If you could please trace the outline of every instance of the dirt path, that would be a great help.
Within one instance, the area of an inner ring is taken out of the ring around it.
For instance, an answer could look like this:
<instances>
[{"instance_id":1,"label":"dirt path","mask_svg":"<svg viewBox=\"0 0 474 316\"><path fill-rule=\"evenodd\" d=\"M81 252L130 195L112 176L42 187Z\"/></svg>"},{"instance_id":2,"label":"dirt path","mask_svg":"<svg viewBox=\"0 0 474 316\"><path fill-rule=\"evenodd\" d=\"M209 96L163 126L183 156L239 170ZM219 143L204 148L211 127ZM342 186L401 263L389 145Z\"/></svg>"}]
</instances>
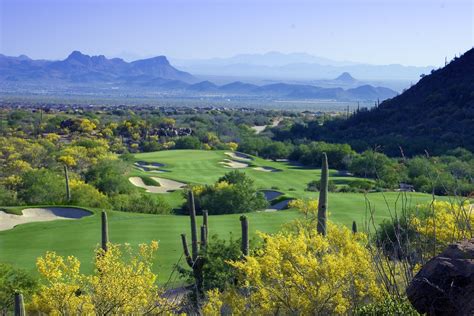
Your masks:
<instances>
[{"instance_id":1,"label":"dirt path","mask_svg":"<svg viewBox=\"0 0 474 316\"><path fill-rule=\"evenodd\" d=\"M275 118L272 123L273 124L260 126L256 125L251 127L254 131L255 129L256 134L258 134L265 130L266 127L275 127L279 125L279 123L284 119L279 117L280 118Z\"/></svg>"}]
</instances>

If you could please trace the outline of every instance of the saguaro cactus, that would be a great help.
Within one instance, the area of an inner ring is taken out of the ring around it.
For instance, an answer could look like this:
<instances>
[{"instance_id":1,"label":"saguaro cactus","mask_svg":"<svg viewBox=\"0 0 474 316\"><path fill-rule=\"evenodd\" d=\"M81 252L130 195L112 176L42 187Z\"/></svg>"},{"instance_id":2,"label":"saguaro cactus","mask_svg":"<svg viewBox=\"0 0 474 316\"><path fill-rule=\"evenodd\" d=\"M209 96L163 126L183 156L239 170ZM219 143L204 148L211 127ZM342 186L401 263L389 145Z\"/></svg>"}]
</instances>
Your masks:
<instances>
[{"instance_id":1,"label":"saguaro cactus","mask_svg":"<svg viewBox=\"0 0 474 316\"><path fill-rule=\"evenodd\" d=\"M196 300L198 302L203 293L203 272L202 270L204 261L202 257L199 253L198 242L198 238L194 197L192 190L189 190L188 195L188 204L191 229L191 243L192 249L191 254L189 251L186 234L181 234L182 245L187 264L193 270L193 274L195 281ZM203 212L203 224L201 227L200 246L200 250L204 251L207 246L207 241L208 231L207 224L208 218L207 212Z\"/></svg>"},{"instance_id":2,"label":"saguaro cactus","mask_svg":"<svg viewBox=\"0 0 474 316\"><path fill-rule=\"evenodd\" d=\"M101 248L105 251L107 251L108 247L109 240L108 229L108 224L107 213L104 211L102 211L101 216Z\"/></svg>"},{"instance_id":3,"label":"saguaro cactus","mask_svg":"<svg viewBox=\"0 0 474 316\"><path fill-rule=\"evenodd\" d=\"M357 233L357 225L356 221L353 221L352 226L352 231L354 234Z\"/></svg>"},{"instance_id":4,"label":"saguaro cactus","mask_svg":"<svg viewBox=\"0 0 474 316\"><path fill-rule=\"evenodd\" d=\"M317 226L317 232L325 236L327 232L326 220L327 222L327 209L328 203L327 199L328 195L328 162L326 153L323 153L322 161L321 176L320 188L318 208L318 213L317 217L318 221Z\"/></svg>"},{"instance_id":5,"label":"saguaro cactus","mask_svg":"<svg viewBox=\"0 0 474 316\"><path fill-rule=\"evenodd\" d=\"M15 293L14 296L14 315L17 316L25 316L25 310L23 296L21 293Z\"/></svg>"},{"instance_id":6,"label":"saguaro cactus","mask_svg":"<svg viewBox=\"0 0 474 316\"><path fill-rule=\"evenodd\" d=\"M71 198L71 196L69 184L68 168L67 165L64 165L65 184L66 188L66 194L67 202L70 202Z\"/></svg>"},{"instance_id":7,"label":"saguaro cactus","mask_svg":"<svg viewBox=\"0 0 474 316\"><path fill-rule=\"evenodd\" d=\"M249 238L248 221L247 217L244 215L243 214L240 218L241 224L241 232L242 236L241 245L241 250L244 256L248 256L249 254Z\"/></svg>"}]
</instances>

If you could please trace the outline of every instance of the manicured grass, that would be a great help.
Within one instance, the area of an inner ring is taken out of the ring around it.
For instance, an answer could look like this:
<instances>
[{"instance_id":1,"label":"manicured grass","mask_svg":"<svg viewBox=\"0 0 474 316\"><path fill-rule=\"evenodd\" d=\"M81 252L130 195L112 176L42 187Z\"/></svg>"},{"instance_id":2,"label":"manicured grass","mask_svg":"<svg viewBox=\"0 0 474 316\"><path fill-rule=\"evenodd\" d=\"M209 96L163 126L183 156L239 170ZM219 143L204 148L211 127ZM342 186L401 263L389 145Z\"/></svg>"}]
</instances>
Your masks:
<instances>
[{"instance_id":1,"label":"manicured grass","mask_svg":"<svg viewBox=\"0 0 474 316\"><path fill-rule=\"evenodd\" d=\"M82 264L83 271L88 272L92 270L93 251L100 241L100 217L97 213L89 217L78 220L45 222L20 225L11 230L0 232L0 250L2 255L0 260L28 270L35 271L35 259L43 254L48 250L55 251L62 255L74 255L78 257ZM117 243L128 243L135 245L153 240L159 241L159 248L155 268L159 275L160 282L166 282L174 266L182 256L182 249L180 241L180 233L186 233L190 236L189 220L188 216L164 215L154 215L118 212L109 212L109 232L111 241ZM268 232L277 232L283 224L299 215L294 210L275 213L253 213L248 215L251 227L251 235L253 236L256 230ZM209 234L217 234L223 238L228 238L230 232L237 238L240 234L240 227L239 214L231 215L213 216L209 217Z\"/></svg>"},{"instance_id":2,"label":"manicured grass","mask_svg":"<svg viewBox=\"0 0 474 316\"><path fill-rule=\"evenodd\" d=\"M0 232L0 262L7 262L31 271L35 271L35 259L50 249L62 255L75 255L80 259L85 273L92 270L93 251L100 241L100 216L96 214L79 220L59 221L23 224L8 231ZM128 243L135 245L157 239L160 243L155 269L159 274L159 282L166 283L174 265L181 259L183 265L180 233L190 233L188 216L141 214L109 211L109 229L111 241L117 243ZM207 151L177 150L140 154L136 155L137 160L162 163L166 165L162 169L170 172L156 173L134 170L132 175L141 176L156 176L189 183L210 184L231 170L218 163L228 157L221 151ZM350 226L354 219L358 224L359 229L363 229L367 217L368 201L375 212L374 219L378 222L391 216L389 211L400 210L403 205L414 205L432 200L429 194L388 192L386 193L371 193L366 195L354 193L329 193L329 220ZM281 172L264 172L251 169L241 169L254 179L258 187L262 189L276 188L288 197L303 198L317 198L317 193L305 191L307 183L312 180L319 179L320 173L318 169L304 168L286 163L271 162L256 157L251 163L255 166L267 166L281 169ZM248 214L251 236L258 230L271 233L280 230L282 226L300 215L293 209L275 212L261 212ZM217 234L222 238L227 238L231 232L237 239L240 235L240 223L238 214L213 216L209 218L210 234ZM174 207L180 207L184 200L180 190L167 194L160 194ZM337 177L334 170L330 171L331 179L342 185L358 178L350 177ZM22 208L15 208L11 210L17 212Z\"/></svg>"},{"instance_id":3,"label":"manicured grass","mask_svg":"<svg viewBox=\"0 0 474 316\"><path fill-rule=\"evenodd\" d=\"M161 186L159 182L153 179L152 177L148 176L140 176L140 177L145 185L152 186Z\"/></svg>"}]
</instances>

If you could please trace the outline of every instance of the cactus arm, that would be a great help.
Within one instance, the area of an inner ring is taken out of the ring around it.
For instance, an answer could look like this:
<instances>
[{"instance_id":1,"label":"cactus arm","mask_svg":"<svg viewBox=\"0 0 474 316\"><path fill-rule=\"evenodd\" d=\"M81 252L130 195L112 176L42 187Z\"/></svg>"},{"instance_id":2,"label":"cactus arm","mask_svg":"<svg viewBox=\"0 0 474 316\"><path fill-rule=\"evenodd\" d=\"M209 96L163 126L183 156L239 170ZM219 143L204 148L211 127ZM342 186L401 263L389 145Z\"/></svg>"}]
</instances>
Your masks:
<instances>
[{"instance_id":1,"label":"cactus arm","mask_svg":"<svg viewBox=\"0 0 474 316\"><path fill-rule=\"evenodd\" d=\"M209 231L208 233L209 228L208 223L208 211L206 210L201 211L203 212L203 224L206 228L206 240L208 239L208 235Z\"/></svg>"},{"instance_id":2,"label":"cactus arm","mask_svg":"<svg viewBox=\"0 0 474 316\"><path fill-rule=\"evenodd\" d=\"M204 251L207 245L207 227L203 225L202 227L201 225L201 236L200 249Z\"/></svg>"},{"instance_id":3,"label":"cactus arm","mask_svg":"<svg viewBox=\"0 0 474 316\"><path fill-rule=\"evenodd\" d=\"M328 162L326 153L323 153L322 161L321 176L320 191L319 195L318 212L318 216L317 231L324 236L326 235L327 231L326 223L327 219L327 208L328 204L327 200L328 194Z\"/></svg>"},{"instance_id":4,"label":"cactus arm","mask_svg":"<svg viewBox=\"0 0 474 316\"><path fill-rule=\"evenodd\" d=\"M186 260L186 261L191 268L194 266L194 263L189 252L189 250L187 242L186 235L185 234L181 234L181 239L184 253Z\"/></svg>"}]
</instances>

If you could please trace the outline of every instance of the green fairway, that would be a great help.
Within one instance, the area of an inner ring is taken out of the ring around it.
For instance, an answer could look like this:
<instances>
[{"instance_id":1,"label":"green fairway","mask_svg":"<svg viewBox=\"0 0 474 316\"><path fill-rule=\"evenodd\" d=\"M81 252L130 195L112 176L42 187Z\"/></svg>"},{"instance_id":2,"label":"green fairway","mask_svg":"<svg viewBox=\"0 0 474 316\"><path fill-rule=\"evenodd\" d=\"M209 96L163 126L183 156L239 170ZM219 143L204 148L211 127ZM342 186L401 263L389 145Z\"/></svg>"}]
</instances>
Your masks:
<instances>
[{"instance_id":1,"label":"green fairway","mask_svg":"<svg viewBox=\"0 0 474 316\"><path fill-rule=\"evenodd\" d=\"M49 250L53 250L62 255L75 255L81 260L84 271L91 271L94 247L100 242L100 218L97 214L77 220L45 222L20 225L11 230L0 232L0 261L10 263L29 270L34 270L36 258ZM168 215L152 215L109 211L110 238L112 242L136 244L156 240L161 242L155 268L159 275L160 282L166 282L175 264L181 259L182 251L179 235L184 232L189 235L189 220L188 216ZM178 150L140 154L136 155L137 160L162 163L166 165L162 169L170 172L157 173L134 170L132 175L156 176L189 183L211 184L231 169L223 167L219 162L228 157L221 151L207 151ZM329 218L333 221L348 225L355 219L361 229L364 225L368 200L375 211L375 218L377 222L389 217L388 207L399 210L404 203L412 206L432 199L429 194L389 192L385 193L371 193L366 195L354 193L329 193ZM254 166L267 166L283 170L279 172L261 172L251 168L242 169L254 179L259 187L263 189L276 188L290 197L317 198L317 193L304 191L309 180L319 179L320 170L303 168L286 163L272 162L256 158L250 163ZM248 213L251 235L255 235L255 231L276 232L286 223L297 217L298 213L294 209L275 212ZM231 231L237 239L240 235L239 214L229 215L209 216L209 234L217 234L222 238L227 238ZM156 194L166 198L174 207L178 207L183 201L180 190L169 194ZM335 177L335 170L331 171L332 179L341 185L358 178L346 177Z\"/></svg>"}]
</instances>

